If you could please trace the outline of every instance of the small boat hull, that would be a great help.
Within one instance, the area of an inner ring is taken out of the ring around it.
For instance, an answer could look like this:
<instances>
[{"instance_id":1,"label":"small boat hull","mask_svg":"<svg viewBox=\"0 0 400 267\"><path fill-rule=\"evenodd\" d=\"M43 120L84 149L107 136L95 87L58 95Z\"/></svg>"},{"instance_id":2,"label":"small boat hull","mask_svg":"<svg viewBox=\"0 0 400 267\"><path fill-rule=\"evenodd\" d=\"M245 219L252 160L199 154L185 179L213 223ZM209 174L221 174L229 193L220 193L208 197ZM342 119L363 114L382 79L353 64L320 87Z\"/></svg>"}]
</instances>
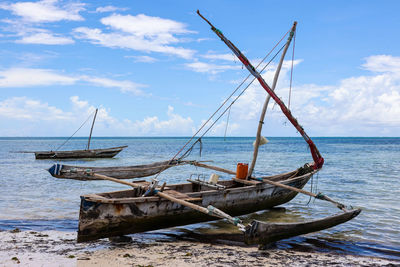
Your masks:
<instances>
[{"instance_id":1,"label":"small boat hull","mask_svg":"<svg viewBox=\"0 0 400 267\"><path fill-rule=\"evenodd\" d=\"M139 189L121 191L81 196L81 203L79 220L78 243L102 238L142 232L214 220L215 218L190 209L157 196L147 197L140 197ZM186 184L168 185L164 192L179 192L177 196L204 207L211 205L233 216L239 216L283 204L293 199L298 193L290 190L260 182L253 185L246 185L230 180L219 182L228 189L222 190L211 190L195 184ZM274 180L293 187L302 188L317 170L310 170L307 174L293 177L297 171L274 176Z\"/></svg>"},{"instance_id":2,"label":"small boat hull","mask_svg":"<svg viewBox=\"0 0 400 267\"><path fill-rule=\"evenodd\" d=\"M319 231L330 228L337 225L348 221L352 219L357 216L361 211L361 209L354 209L342 213L316 220L306 222L296 223L269 223L258 221L253 221L250 227L247 228L245 234L245 242L248 244L261 244L266 245L275 242L279 240L313 232Z\"/></svg>"},{"instance_id":3,"label":"small boat hull","mask_svg":"<svg viewBox=\"0 0 400 267\"><path fill-rule=\"evenodd\" d=\"M156 162L151 164L143 165L128 166L110 167L100 167L80 166L76 166L61 164L55 164L48 169L49 173L54 177L58 178L80 180L99 180L99 179L89 174L93 173L100 174L108 176L119 179L127 179L145 177L154 175L173 166L185 164L187 163L184 161L180 161L174 160L172 161L168 161Z\"/></svg>"},{"instance_id":4,"label":"small boat hull","mask_svg":"<svg viewBox=\"0 0 400 267\"><path fill-rule=\"evenodd\" d=\"M120 152L125 148L128 146L119 146L121 147L116 147L101 149L78 150L64 151L40 151L34 152L35 154L35 158L38 159L64 159L87 158L111 158L118 154Z\"/></svg>"}]
</instances>

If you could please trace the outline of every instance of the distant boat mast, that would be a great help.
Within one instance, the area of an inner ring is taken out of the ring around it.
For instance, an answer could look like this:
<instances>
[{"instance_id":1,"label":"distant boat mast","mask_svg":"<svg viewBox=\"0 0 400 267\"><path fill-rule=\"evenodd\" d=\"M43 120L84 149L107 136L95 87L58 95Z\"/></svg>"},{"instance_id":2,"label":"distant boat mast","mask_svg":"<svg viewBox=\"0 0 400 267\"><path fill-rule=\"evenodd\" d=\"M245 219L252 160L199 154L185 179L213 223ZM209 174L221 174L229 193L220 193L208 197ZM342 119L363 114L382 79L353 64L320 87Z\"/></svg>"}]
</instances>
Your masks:
<instances>
[{"instance_id":1,"label":"distant boat mast","mask_svg":"<svg viewBox=\"0 0 400 267\"><path fill-rule=\"evenodd\" d=\"M94 118L92 124L89 137L88 139L87 150L89 150L91 138L94 125L98 110L98 109L97 107L94 115Z\"/></svg>"}]
</instances>

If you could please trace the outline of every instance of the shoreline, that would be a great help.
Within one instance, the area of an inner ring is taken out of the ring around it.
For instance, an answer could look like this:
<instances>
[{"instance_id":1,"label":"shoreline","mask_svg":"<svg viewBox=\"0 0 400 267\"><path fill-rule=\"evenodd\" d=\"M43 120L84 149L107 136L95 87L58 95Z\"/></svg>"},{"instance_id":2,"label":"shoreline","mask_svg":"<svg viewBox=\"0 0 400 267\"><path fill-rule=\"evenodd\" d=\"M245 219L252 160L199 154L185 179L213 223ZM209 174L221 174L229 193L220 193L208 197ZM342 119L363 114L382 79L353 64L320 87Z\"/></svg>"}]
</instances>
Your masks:
<instances>
[{"instance_id":1,"label":"shoreline","mask_svg":"<svg viewBox=\"0 0 400 267\"><path fill-rule=\"evenodd\" d=\"M266 250L258 250L257 246L247 246L238 242L228 242L197 240L192 238L186 239L172 239L166 240L154 238L153 240L142 240L133 236L134 240L126 239L110 241L105 239L89 243L76 243L76 232L44 231L20 231L15 229L11 231L0 231L0 266L117 266L245 266L322 266L326 265L341 266L400 266L400 261L373 257L334 253L330 252L302 251L294 249L271 248Z\"/></svg>"}]
</instances>

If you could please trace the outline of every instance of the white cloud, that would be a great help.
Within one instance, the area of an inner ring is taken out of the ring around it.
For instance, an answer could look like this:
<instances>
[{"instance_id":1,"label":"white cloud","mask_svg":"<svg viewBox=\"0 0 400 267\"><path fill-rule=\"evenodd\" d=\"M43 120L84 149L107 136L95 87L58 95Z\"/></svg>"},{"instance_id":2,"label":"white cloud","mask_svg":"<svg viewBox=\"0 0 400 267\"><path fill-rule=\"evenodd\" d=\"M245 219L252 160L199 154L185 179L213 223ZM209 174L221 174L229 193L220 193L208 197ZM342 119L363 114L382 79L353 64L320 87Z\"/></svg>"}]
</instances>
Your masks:
<instances>
[{"instance_id":1,"label":"white cloud","mask_svg":"<svg viewBox=\"0 0 400 267\"><path fill-rule=\"evenodd\" d=\"M92 43L101 45L106 47L130 49L145 52L155 52L173 55L188 59L192 57L195 52L194 50L173 46L171 45L181 41L174 35L194 33L186 29L186 25L172 20L148 16L141 14L135 16L114 14L101 19L102 23L110 28L112 31L108 33L104 32L100 29L93 29L85 27L76 28L74 31L76 38L87 39Z\"/></svg>"},{"instance_id":2,"label":"white cloud","mask_svg":"<svg viewBox=\"0 0 400 267\"><path fill-rule=\"evenodd\" d=\"M80 11L84 10L84 4L80 3L68 3L63 5L59 4L57 0L43 0L36 2L19 2L11 4L4 4L0 5L0 8L11 11L15 15L21 17L24 21L29 22L39 23L46 22L52 22L64 20L79 21L84 20L79 14Z\"/></svg>"},{"instance_id":3,"label":"white cloud","mask_svg":"<svg viewBox=\"0 0 400 267\"><path fill-rule=\"evenodd\" d=\"M221 54L217 54L212 51L208 51L207 54L201 55L201 57L208 59L214 60L218 60L233 61L238 61L238 60L235 55L231 53Z\"/></svg>"},{"instance_id":4,"label":"white cloud","mask_svg":"<svg viewBox=\"0 0 400 267\"><path fill-rule=\"evenodd\" d=\"M194 33L191 31L187 30L185 24L168 19L157 17L148 16L143 14L140 14L136 16L128 15L124 15L115 14L101 19L101 22L105 25L120 30L124 32L131 33L136 36L143 36L149 38L157 38L157 42L166 43L172 42L176 42L178 40L171 34L179 34Z\"/></svg>"},{"instance_id":5,"label":"white cloud","mask_svg":"<svg viewBox=\"0 0 400 267\"><path fill-rule=\"evenodd\" d=\"M374 55L376 56L371 56L367 58L366 59L366 63L361 66L365 68L366 69L375 72L400 72L400 57L395 57L388 55Z\"/></svg>"},{"instance_id":6,"label":"white cloud","mask_svg":"<svg viewBox=\"0 0 400 267\"><path fill-rule=\"evenodd\" d=\"M21 87L38 86L58 84L63 85L67 85L74 84L77 80L77 78L71 77L66 75L58 74L51 70L45 69L16 68L12 68L4 71L0 71L0 87Z\"/></svg>"},{"instance_id":7,"label":"white cloud","mask_svg":"<svg viewBox=\"0 0 400 267\"><path fill-rule=\"evenodd\" d=\"M388 56L372 56L367 58L363 66L374 72L383 72L377 75L352 77L341 80L338 86L324 86L313 84L306 84L292 88L292 114L297 117L300 123L310 135L335 136L398 136L396 129L400 130L400 73L396 70L400 68L399 58ZM266 94L260 85L252 85L232 109L233 118L238 118L243 122L258 119ZM276 90L278 95L287 103L289 75L288 66L282 70L282 78L279 82ZM266 125L277 125L286 120L277 106L271 111L274 101L271 99L266 121ZM263 75L271 86L273 71ZM270 133L276 130L267 127L265 131Z\"/></svg>"},{"instance_id":8,"label":"white cloud","mask_svg":"<svg viewBox=\"0 0 400 267\"><path fill-rule=\"evenodd\" d=\"M120 11L124 11L128 9L126 8L121 8L113 6L107 5L109 6L100 7L96 8L96 11L94 12L99 13L111 12Z\"/></svg>"},{"instance_id":9,"label":"white cloud","mask_svg":"<svg viewBox=\"0 0 400 267\"><path fill-rule=\"evenodd\" d=\"M329 106L318 108L316 115L323 115L332 120L330 121L341 120L341 126L347 125L347 129L354 128L354 126L363 127L377 127L374 129L379 131L377 126L382 124L394 126L400 126L400 74L391 71L387 73L374 76L366 76L354 77L342 80L340 85L330 92L328 100Z\"/></svg>"},{"instance_id":10,"label":"white cloud","mask_svg":"<svg viewBox=\"0 0 400 267\"><path fill-rule=\"evenodd\" d=\"M218 73L223 72L227 70L233 70L240 69L240 65L222 65L209 63L201 62L197 61L197 62L190 63L186 63L185 66L190 69L196 72L204 73L208 73L214 75Z\"/></svg>"},{"instance_id":11,"label":"white cloud","mask_svg":"<svg viewBox=\"0 0 400 267\"><path fill-rule=\"evenodd\" d=\"M343 79L336 85L303 84L292 88L292 113L310 136L398 136L400 129L400 73L396 71L399 67L398 57L379 57L374 56L366 58L365 65L369 64L368 70L380 73L371 73L360 76ZM15 121L22 121L14 128L0 127L0 135L65 135L65 125L75 130L94 108L88 102L73 96L70 100L73 108L67 112L36 99L22 98L9 98L0 102L0 125L9 125ZM104 108L99 111L99 127L95 131L100 135L112 136L117 134L134 136L175 135L192 135L196 124L189 116L185 117L176 113L173 107L169 107L164 118L159 115L148 116L138 121L116 118L110 115L110 111ZM232 108L228 129L228 135L254 135L262 105L267 95L265 91L255 82ZM89 77L72 77L45 70L22 69L19 73L12 69L0 72L0 87L12 87L23 86L24 82L31 81L35 84L64 83L88 82L96 83ZM278 106L272 109L273 101L271 100L263 131L265 135L297 135L295 130L283 116ZM287 103L290 68L290 62L285 62L276 92ZM226 124L224 116L209 135L223 135ZM274 74L272 70L265 73L264 77L270 85ZM103 82L104 86L122 86L109 81L96 80L99 84ZM50 78L37 81L31 77L43 75ZM40 127L28 122L37 121ZM283 127L283 121L287 121L287 126ZM25 79L25 74L32 78ZM8 123L3 123L6 118ZM61 125L59 130L56 125ZM46 127L48 132L43 131Z\"/></svg>"},{"instance_id":12,"label":"white cloud","mask_svg":"<svg viewBox=\"0 0 400 267\"><path fill-rule=\"evenodd\" d=\"M23 36L22 39L16 41L17 43L32 44L36 44L55 45L61 45L70 44L74 43L74 40L70 38L57 35L47 32L42 32L40 33L36 33L29 35Z\"/></svg>"},{"instance_id":13,"label":"white cloud","mask_svg":"<svg viewBox=\"0 0 400 267\"><path fill-rule=\"evenodd\" d=\"M134 93L136 95L144 95L144 92L139 88L147 87L147 85L135 83L130 81L124 80L126 81L112 80L113 79L95 77L81 76L80 78L83 80L95 85L105 87L118 88L120 91L125 93L128 92Z\"/></svg>"},{"instance_id":14,"label":"white cloud","mask_svg":"<svg viewBox=\"0 0 400 267\"><path fill-rule=\"evenodd\" d=\"M124 93L128 92L137 95L147 95L140 89L146 87L147 85L135 83L128 80L113 80L113 79L83 75L79 76L75 76L56 73L55 71L47 69L21 68L11 68L11 69L0 71L0 88L25 87L59 85L67 85L76 84L80 82L86 82L93 85L103 87L117 88Z\"/></svg>"},{"instance_id":15,"label":"white cloud","mask_svg":"<svg viewBox=\"0 0 400 267\"><path fill-rule=\"evenodd\" d=\"M223 117L221 118L221 122L215 124L210 130L207 134L206 136L225 136L225 132L226 132L226 136L230 136L234 135L234 133L238 131L240 132L241 125L237 122L229 121L227 122L225 118L226 118L227 115L225 113L225 117Z\"/></svg>"},{"instance_id":16,"label":"white cloud","mask_svg":"<svg viewBox=\"0 0 400 267\"><path fill-rule=\"evenodd\" d=\"M199 38L195 40L197 41L195 42L200 42L212 40L214 39L210 38Z\"/></svg>"},{"instance_id":17,"label":"white cloud","mask_svg":"<svg viewBox=\"0 0 400 267\"><path fill-rule=\"evenodd\" d=\"M202 108L204 108L204 105L198 104L193 103L192 101L188 101L188 102L183 103L183 105L191 107Z\"/></svg>"},{"instance_id":18,"label":"white cloud","mask_svg":"<svg viewBox=\"0 0 400 267\"><path fill-rule=\"evenodd\" d=\"M95 107L91 105L88 101L82 100L77 96L72 96L70 99L71 107L69 111L65 111L37 100L26 97L13 97L0 102L0 122L5 125L4 121L11 121L6 125L14 124L14 130L3 127L0 128L0 136L63 136L67 135L64 129L78 129L84 120L94 113ZM110 111L103 107L99 108L96 121L96 135L103 136L148 136L191 135L193 131L193 120L189 117L184 117L174 112L173 106L168 106L167 117L164 121L156 116L145 117L143 120L132 121L128 119L119 119L110 115ZM83 128L76 136L85 136L86 134Z\"/></svg>"},{"instance_id":19,"label":"white cloud","mask_svg":"<svg viewBox=\"0 0 400 267\"><path fill-rule=\"evenodd\" d=\"M26 97L12 97L0 102L0 117L11 119L23 120L30 121L40 121L63 120L71 120L71 114L66 113L59 109L53 106L48 105L48 103L43 103L38 100L31 99Z\"/></svg>"},{"instance_id":20,"label":"white cloud","mask_svg":"<svg viewBox=\"0 0 400 267\"><path fill-rule=\"evenodd\" d=\"M81 21L84 19L79 14L79 12L84 10L84 4L77 2L60 2L56 0L43 0L36 2L19 2L11 4L0 4L0 9L8 10L18 18L10 19L3 19L2 22L8 25L2 29L13 33L12 37L20 37L14 42L24 44L60 45L73 44L74 40L68 37L52 32L48 29L43 29L43 24L53 23L61 21Z\"/></svg>"},{"instance_id":21,"label":"white cloud","mask_svg":"<svg viewBox=\"0 0 400 267\"><path fill-rule=\"evenodd\" d=\"M89 102L87 101L80 100L78 96L74 96L70 97L70 99L73 104L73 106L79 109L83 109L89 107Z\"/></svg>"},{"instance_id":22,"label":"white cloud","mask_svg":"<svg viewBox=\"0 0 400 267\"><path fill-rule=\"evenodd\" d=\"M15 59L19 62L20 66L25 66L25 68L28 66L37 65L41 64L43 61L47 60L52 59L57 56L58 56L58 54L52 51L44 51L40 53L24 52L20 52L16 55Z\"/></svg>"},{"instance_id":23,"label":"white cloud","mask_svg":"<svg viewBox=\"0 0 400 267\"><path fill-rule=\"evenodd\" d=\"M222 60L227 61L235 62L236 64L231 65L218 63L210 63L198 61L195 61L191 63L186 63L185 66L189 69L193 71L203 73L207 73L213 75L229 70L238 70L242 68L242 63L238 60L235 61L236 57L232 54L216 54L210 50L207 54L201 56L201 57L209 59L213 62ZM284 70L291 69L291 61L284 61L282 68ZM273 63L266 69L269 70L277 67ZM295 60L293 63L295 65L299 64L302 60ZM262 59L257 59L255 60L251 60L251 62L260 62ZM275 73L271 71L268 75L272 75ZM253 64L255 67L259 64ZM260 67L258 70L260 71Z\"/></svg>"},{"instance_id":24,"label":"white cloud","mask_svg":"<svg viewBox=\"0 0 400 267\"><path fill-rule=\"evenodd\" d=\"M135 61L136 62L150 63L154 63L154 62L158 61L156 58L148 56L126 56L126 58L133 58Z\"/></svg>"},{"instance_id":25,"label":"white cloud","mask_svg":"<svg viewBox=\"0 0 400 267\"><path fill-rule=\"evenodd\" d=\"M168 110L167 113L168 119L164 120L160 120L157 116L149 117L144 118L142 121L128 122L129 131L134 135L154 135L158 136L163 135L191 135L193 131L193 120L189 117L185 118L178 114L174 113L174 109L172 106L168 106Z\"/></svg>"}]
</instances>

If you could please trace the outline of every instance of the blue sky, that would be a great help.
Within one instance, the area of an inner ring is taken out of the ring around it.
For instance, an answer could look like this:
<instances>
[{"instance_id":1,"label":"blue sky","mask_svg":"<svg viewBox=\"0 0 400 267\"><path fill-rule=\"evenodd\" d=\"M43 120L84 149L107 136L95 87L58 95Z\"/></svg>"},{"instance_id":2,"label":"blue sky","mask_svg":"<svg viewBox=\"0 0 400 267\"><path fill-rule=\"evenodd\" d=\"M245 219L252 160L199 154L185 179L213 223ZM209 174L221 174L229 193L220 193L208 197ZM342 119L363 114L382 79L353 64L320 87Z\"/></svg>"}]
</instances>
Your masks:
<instances>
[{"instance_id":1,"label":"blue sky","mask_svg":"<svg viewBox=\"0 0 400 267\"><path fill-rule=\"evenodd\" d=\"M1 1L0 6L0 136L70 136L98 106L99 112L93 136L191 136L248 74L225 46L196 13L197 8L218 28L256 65L291 27L294 20L299 21L296 36L291 106L292 111L310 136L400 136L400 67L398 1L253 1L249 2L241 1L67 1L46 0L42 1ZM232 107L227 130L227 136L254 136L260 111L267 93L255 82ZM267 136L299 136L271 101L263 133ZM283 101L288 102L292 46L286 58L276 90ZM223 136L226 128L227 118L225 114L210 132L209 136ZM263 75L270 85L278 57ZM87 136L90 127L88 123L76 136Z\"/></svg>"}]
</instances>

